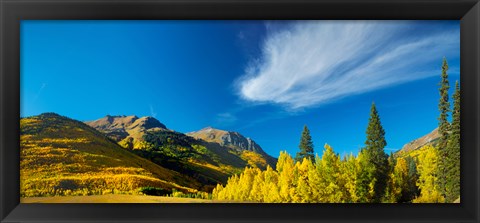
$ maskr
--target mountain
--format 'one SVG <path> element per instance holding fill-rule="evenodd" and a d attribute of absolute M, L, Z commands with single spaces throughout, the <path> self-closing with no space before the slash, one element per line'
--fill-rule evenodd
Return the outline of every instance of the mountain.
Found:
<path fill-rule="evenodd" d="M 239 173 L 247 166 L 258 167 L 265 170 L 268 165 L 274 166 L 277 160 L 267 154 L 252 140 L 244 137 L 237 133 L 233 134 L 226 131 L 218 130 L 214 130 L 224 137 L 225 141 L 218 141 L 207 139 L 200 137 L 195 137 L 168 129 L 159 121 L 152 117 L 145 117 L 139 118 L 135 116 L 107 116 L 94 121 L 85 122 L 90 126 L 102 132 L 123 147 L 138 155 L 147 159 L 161 166 L 178 172 L 195 179 L 204 186 L 201 190 L 206 191 L 210 191 L 219 183 L 226 183 L 229 176 Z M 227 134 L 220 134 L 220 132 L 224 132 Z M 202 130 L 198 132 L 201 135 Z"/>
<path fill-rule="evenodd" d="M 406 144 L 400 150 L 395 153 L 398 154 L 407 154 L 422 147 L 423 146 L 430 144 L 435 145 L 436 143 L 440 137 L 438 130 L 438 127 L 431 132 L 425 135 Z"/>
<path fill-rule="evenodd" d="M 208 142 L 213 142 L 218 143 L 223 146 L 224 146 L 240 151 L 246 150 L 255 152 L 260 153 L 264 153 L 260 146 L 253 141 L 249 138 L 246 138 L 237 132 L 232 132 L 223 130 L 215 129 L 211 127 L 207 127 L 196 132 L 192 132 L 185 134 L 193 137 L 197 139 L 201 139 Z"/>
<path fill-rule="evenodd" d="M 156 119 L 152 117 L 145 117 L 139 118 L 133 115 L 131 116 L 112 116 L 108 115 L 105 117 L 94 121 L 86 122 L 86 124 L 104 133 L 111 138 L 123 146 L 131 149 L 136 146 L 143 141 L 143 137 L 147 131 L 162 131 L 167 130 L 167 127 Z"/>
<path fill-rule="evenodd" d="M 217 129 L 210 127 L 205 128 L 198 131 L 187 133 L 187 135 L 203 141 L 213 143 L 217 143 L 222 146 L 227 147 L 241 153 L 249 154 L 249 152 L 257 153 L 262 156 L 265 160 L 267 165 L 274 167 L 277 160 L 266 153 L 256 142 L 249 138 L 244 136 L 237 132 L 228 131 Z"/>
<path fill-rule="evenodd" d="M 81 122 L 52 113 L 45 113 L 34 117 L 20 118 L 20 149 L 21 153 L 20 160 L 21 197 L 65 195 L 82 195 L 120 193 L 137 193 L 141 187 L 156 187 L 170 190 L 174 189 L 186 192 L 195 192 L 202 185 L 192 178 L 171 170 L 162 167 L 146 159 L 140 157 L 126 150 L 97 130 Z M 131 118 L 133 123 L 137 122 L 136 118 Z"/>

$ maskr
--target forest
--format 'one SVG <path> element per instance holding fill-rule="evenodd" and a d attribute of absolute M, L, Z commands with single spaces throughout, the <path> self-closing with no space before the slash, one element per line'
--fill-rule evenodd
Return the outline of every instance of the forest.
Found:
<path fill-rule="evenodd" d="M 448 78 L 448 63 L 444 57 L 442 65 L 442 70 L 439 91 L 439 101 L 438 130 L 441 137 L 436 142 L 425 145 L 421 148 L 404 154 L 386 154 L 384 150 L 387 144 L 385 137 L 385 130 L 382 125 L 379 112 L 373 102 L 371 106 L 370 116 L 366 133 L 365 145 L 356 156 L 351 154 L 341 158 L 329 144 L 324 145 L 322 156 L 314 155 L 314 145 L 308 127 L 304 126 L 299 145 L 300 151 L 293 157 L 285 152 L 281 152 L 275 169 L 269 166 L 265 171 L 247 166 L 241 174 L 231 176 L 226 185 L 218 184 L 212 193 L 213 199 L 220 200 L 261 202 L 274 203 L 446 203 L 459 202 L 460 198 L 460 85 L 456 81 L 451 106 L 449 93 L 450 85 Z"/>

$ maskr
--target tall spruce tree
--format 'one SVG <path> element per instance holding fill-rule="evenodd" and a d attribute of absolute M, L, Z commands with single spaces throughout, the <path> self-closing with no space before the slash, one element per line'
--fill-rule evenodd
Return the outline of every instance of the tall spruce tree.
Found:
<path fill-rule="evenodd" d="M 438 180 L 436 182 L 441 195 L 445 197 L 446 193 L 445 187 L 447 182 L 447 160 L 448 152 L 446 148 L 447 146 L 450 127 L 450 123 L 448 121 L 448 114 L 450 110 L 449 96 L 448 93 L 450 87 L 448 77 L 448 64 L 446 58 L 443 58 L 441 78 L 440 86 L 439 91 L 440 95 L 439 106 L 440 115 L 438 119 L 439 123 L 438 131 L 440 135 L 440 138 L 438 143 L 438 147 L 439 161 L 437 167 L 437 176 Z"/>
<path fill-rule="evenodd" d="M 366 132 L 367 137 L 363 151 L 364 152 L 369 163 L 373 164 L 374 168 L 373 174 L 376 180 L 374 187 L 374 195 L 373 202 L 381 202 L 383 195 L 384 195 L 388 178 L 388 155 L 384 151 L 384 149 L 387 144 L 385 137 L 385 132 L 382 126 L 378 112 L 374 103 L 372 103 L 369 122 Z"/>
<path fill-rule="evenodd" d="M 310 132 L 307 126 L 305 125 L 302 132 L 299 147 L 300 151 L 296 154 L 295 160 L 298 162 L 302 162 L 303 158 L 306 158 L 313 162 L 314 160 L 314 147 Z"/>
<path fill-rule="evenodd" d="M 445 164 L 446 170 L 446 183 L 445 187 L 446 195 L 446 202 L 452 202 L 456 200 L 460 195 L 460 89 L 458 80 L 455 85 L 455 91 L 452 97 L 453 101 L 452 121 L 450 134 L 448 138 L 448 143 L 446 149 L 447 156 Z"/>

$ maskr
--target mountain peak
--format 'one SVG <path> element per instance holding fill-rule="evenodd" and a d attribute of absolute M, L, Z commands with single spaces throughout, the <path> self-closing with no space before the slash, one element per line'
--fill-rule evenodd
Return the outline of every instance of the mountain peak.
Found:
<path fill-rule="evenodd" d="M 108 115 L 104 117 L 97 120 L 86 122 L 85 123 L 90 126 L 105 133 L 110 137 L 117 141 L 123 140 L 133 134 L 137 138 L 141 138 L 142 132 L 146 132 L 147 130 L 156 129 L 162 130 L 163 129 L 167 129 L 167 127 L 155 118 L 149 116 L 140 118 L 134 115 L 127 116 L 123 115 L 115 116 Z"/>
<path fill-rule="evenodd" d="M 131 125 L 135 125 L 135 127 L 142 127 L 146 129 L 155 128 L 161 128 L 166 129 L 166 126 L 159 121 L 153 117 L 149 116 L 142 117 L 140 118 L 135 115 L 125 116 L 127 115 L 116 115 L 114 116 L 110 115 L 106 115 L 106 116 L 97 120 L 85 122 L 89 125 L 93 127 L 102 129 L 123 128 L 130 128 L 128 127 L 135 128 Z"/>
<path fill-rule="evenodd" d="M 145 129 L 159 128 L 163 129 L 167 129 L 167 127 L 158 120 L 156 118 L 149 116 L 144 116 L 146 117 L 138 118 L 137 118 L 130 128 L 134 128 L 138 126 L 142 127 Z"/>
<path fill-rule="evenodd" d="M 198 131 L 194 132 L 187 133 L 187 135 L 194 137 L 194 138 L 203 140 L 207 142 L 212 142 L 237 150 L 241 151 L 246 150 L 264 154 L 264 152 L 261 147 L 257 144 L 253 140 L 249 138 L 244 136 L 237 132 L 230 131 L 218 129 L 208 126 Z"/>

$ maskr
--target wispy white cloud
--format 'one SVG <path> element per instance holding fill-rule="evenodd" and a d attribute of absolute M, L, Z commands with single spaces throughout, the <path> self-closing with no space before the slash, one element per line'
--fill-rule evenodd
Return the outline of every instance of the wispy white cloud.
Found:
<path fill-rule="evenodd" d="M 412 29 L 412 24 L 408 22 L 380 21 L 311 21 L 296 23 L 280 31 L 276 30 L 268 34 L 262 48 L 262 56 L 258 58 L 252 58 L 250 65 L 245 68 L 245 74 L 237 80 L 236 87 L 241 98 L 251 102 L 281 104 L 292 110 L 324 104 L 340 98 L 439 74 L 438 70 L 443 56 L 457 55 L 459 47 L 459 30 L 435 30 L 427 32 Z"/>
<path fill-rule="evenodd" d="M 216 125 L 224 127 L 230 126 L 234 124 L 237 120 L 237 116 L 229 112 L 224 112 L 226 113 L 220 113 L 216 115 L 215 120 Z"/>
<path fill-rule="evenodd" d="M 43 91 L 46 87 L 47 85 L 46 83 L 42 83 L 41 87 L 40 88 L 36 94 L 35 95 L 33 99 L 33 101 L 36 101 L 40 96 Z"/>
<path fill-rule="evenodd" d="M 152 105 L 149 106 L 150 110 L 150 116 L 156 118 L 157 114 L 157 111 L 156 113 Z"/>

